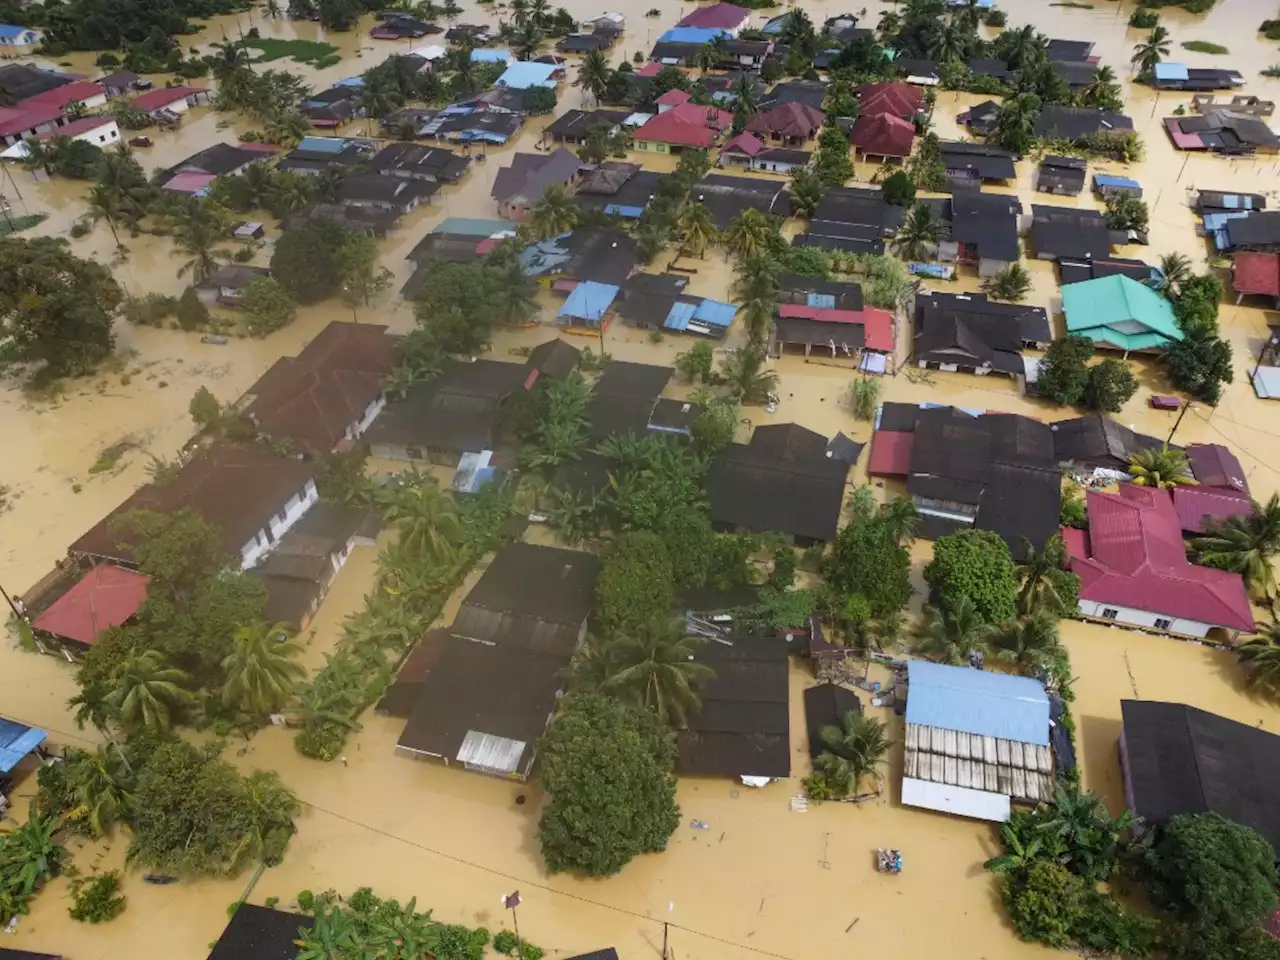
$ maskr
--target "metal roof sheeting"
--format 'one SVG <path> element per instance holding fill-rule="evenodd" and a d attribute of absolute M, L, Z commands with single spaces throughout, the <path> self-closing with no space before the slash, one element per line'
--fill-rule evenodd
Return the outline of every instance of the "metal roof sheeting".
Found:
<path fill-rule="evenodd" d="M 603 284 L 593 281 L 582 281 L 571 293 L 557 315 L 558 317 L 580 319 L 596 325 L 600 323 L 620 291 L 617 285 Z"/>
<path fill-rule="evenodd" d="M 911 660 L 908 669 L 907 722 L 1026 743 L 1048 746 L 1049 704 L 1043 685 L 1033 679 L 932 663 L 925 661 Z"/>
<path fill-rule="evenodd" d="M 1001 794 L 904 777 L 902 781 L 902 801 L 904 805 L 995 822 L 1008 822 L 1011 812 L 1010 797 Z"/>
<path fill-rule="evenodd" d="M 0 774 L 6 774 L 12 771 L 25 757 L 36 749 L 47 737 L 47 732 L 37 728 L 33 728 L 10 720 L 0 719 Z"/>

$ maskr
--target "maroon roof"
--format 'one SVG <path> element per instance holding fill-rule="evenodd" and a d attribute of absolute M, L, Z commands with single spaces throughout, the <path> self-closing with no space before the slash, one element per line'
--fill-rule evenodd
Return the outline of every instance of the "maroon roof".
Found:
<path fill-rule="evenodd" d="M 1280 254 L 1273 253 L 1240 251 L 1235 254 L 1233 268 L 1233 288 L 1238 293 L 1280 296 Z"/>
<path fill-rule="evenodd" d="M 1249 490 L 1244 470 L 1237 457 L 1226 447 L 1220 444 L 1190 444 L 1185 450 L 1193 476 L 1201 486 L 1229 489 L 1247 495 Z"/>
<path fill-rule="evenodd" d="M 825 113 L 806 104 L 792 101 L 758 114 L 747 124 L 746 131 L 789 137 L 809 138 L 817 134 L 825 122 Z"/>
<path fill-rule="evenodd" d="M 169 88 L 159 88 L 143 93 L 129 101 L 129 105 L 137 109 L 149 112 L 165 107 L 171 104 L 197 94 L 208 93 L 208 89 L 181 86 Z"/>
<path fill-rule="evenodd" d="M 878 430 L 873 433 L 868 469 L 869 476 L 898 477 L 905 477 L 909 474 L 915 434 L 903 432 Z"/>
<path fill-rule="evenodd" d="M 729 152 L 742 153 L 749 157 L 753 157 L 765 148 L 763 143 L 756 135 L 744 131 L 725 143 L 721 150 L 722 153 Z"/>
<path fill-rule="evenodd" d="M 149 576 L 108 564 L 102 564 L 95 567 L 32 622 L 35 629 L 89 646 L 106 630 L 121 625 L 133 615 L 146 598 Z"/>
<path fill-rule="evenodd" d="M 1186 557 L 1179 516 L 1167 491 L 1122 483 L 1117 494 L 1088 491 L 1087 506 L 1090 525 L 1087 545 L 1075 538 L 1068 544 L 1072 569 L 1081 579 L 1080 599 L 1098 603 L 1133 608 L 1175 619 L 1185 619 L 1238 630 L 1254 630 L 1254 620 L 1241 575 L 1191 564 Z"/>
<path fill-rule="evenodd" d="M 911 153 L 915 134 L 915 127 L 911 122 L 887 113 L 868 116 L 864 114 L 856 121 L 850 134 L 850 141 L 864 153 L 876 156 L 905 157 Z"/>
<path fill-rule="evenodd" d="M 919 111 L 923 104 L 924 96 L 919 88 L 911 84 L 891 82 L 883 83 L 863 84 L 856 90 L 860 105 L 860 117 L 882 114 L 889 114 L 904 119 L 910 118 Z"/>
<path fill-rule="evenodd" d="M 720 131 L 731 125 L 733 115 L 723 110 L 686 103 L 655 115 L 633 133 L 633 140 L 662 142 L 683 146 L 707 148 L 714 142 Z"/>
<path fill-rule="evenodd" d="M 1233 516 L 1248 516 L 1253 508 L 1249 498 L 1235 491 L 1197 486 L 1178 486 L 1173 491 L 1173 501 L 1183 531 L 1190 533 L 1204 533 L 1212 521 L 1221 521 Z"/>
<path fill-rule="evenodd" d="M 678 26 L 687 27 L 735 29 L 743 25 L 751 13 L 748 9 L 727 3 L 720 3 L 711 6 L 696 9 L 678 22 Z"/>

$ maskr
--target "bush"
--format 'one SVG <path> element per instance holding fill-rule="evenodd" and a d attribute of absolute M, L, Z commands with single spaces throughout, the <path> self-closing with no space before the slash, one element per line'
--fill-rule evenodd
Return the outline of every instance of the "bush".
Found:
<path fill-rule="evenodd" d="M 1259 31 L 1269 40 L 1280 40 L 1280 19 L 1269 19 L 1262 22 L 1259 27 Z"/>
<path fill-rule="evenodd" d="M 996 533 L 983 530 L 965 530 L 936 540 L 933 560 L 925 567 L 924 578 L 930 587 L 933 601 L 953 610 L 963 598 L 969 599 L 984 622 L 993 624 L 1014 618 L 1016 611 L 1015 601 L 1018 583 L 1012 556 L 1006 542 Z"/>
<path fill-rule="evenodd" d="M 1159 16 L 1157 11 L 1142 7 L 1138 7 L 1131 16 L 1129 22 L 1130 27 L 1141 29 L 1147 29 L 1154 28 L 1159 22 Z"/>
<path fill-rule="evenodd" d="M 1124 361 L 1116 358 L 1108 358 L 1088 368 L 1088 377 L 1082 397 L 1084 405 L 1090 409 L 1117 414 L 1138 389 L 1137 379 Z"/>
<path fill-rule="evenodd" d="M 250 281 L 243 292 L 240 303 L 246 317 L 245 326 L 252 337 L 263 337 L 288 325 L 295 319 L 297 311 L 296 305 L 284 285 L 273 277 L 259 276 Z"/>
<path fill-rule="evenodd" d="M 557 103 L 555 91 L 549 88 L 540 86 L 533 86 L 524 91 L 524 107 L 526 112 L 531 115 L 542 115 L 550 113 L 555 110 Z"/>
<path fill-rule="evenodd" d="M 1071 944 L 1082 915 L 1087 889 L 1085 881 L 1058 864 L 1047 860 L 1032 862 L 1030 868 L 1004 876 L 1002 886 L 1002 896 L 1012 924 L 1019 938 L 1025 941 L 1042 943 L 1061 950 Z"/>
<path fill-rule="evenodd" d="M 849 391 L 850 406 L 856 419 L 867 421 L 873 420 L 880 403 L 881 389 L 882 385 L 876 377 L 864 376 L 850 384 Z"/>
<path fill-rule="evenodd" d="M 1144 232 L 1149 228 L 1149 214 L 1146 202 L 1142 199 L 1124 194 L 1114 194 L 1106 198 L 1106 209 L 1105 214 L 1107 225 L 1111 230 L 1134 230 Z"/>
<path fill-rule="evenodd" d="M 674 580 L 666 545 L 656 533 L 634 532 L 621 536 L 602 564 L 596 590 L 597 610 L 602 631 L 607 635 L 626 634 L 667 620 L 674 596 Z"/>
<path fill-rule="evenodd" d="M 1078 486 L 1073 483 L 1063 488 L 1061 499 L 1060 521 L 1062 526 L 1077 529 L 1088 529 L 1088 520 L 1086 503 Z"/>
<path fill-rule="evenodd" d="M 189 331 L 200 329 L 208 324 L 210 320 L 210 315 L 208 309 L 200 299 L 194 287 L 188 286 L 179 299 L 176 310 L 176 319 L 181 329 Z"/>
<path fill-rule="evenodd" d="M 1036 388 L 1040 395 L 1053 402 L 1064 405 L 1073 406 L 1079 403 L 1088 384 L 1088 360 L 1092 355 L 1095 346 L 1089 338 L 1077 335 L 1070 335 L 1053 340 L 1040 364 Z"/>
<path fill-rule="evenodd" d="M 738 424 L 740 409 L 735 403 L 713 403 L 702 410 L 691 426 L 691 435 L 694 445 L 698 452 L 706 456 L 713 456 L 721 452 L 731 444 L 734 438 Z"/>
<path fill-rule="evenodd" d="M 294 302 L 305 305 L 318 302 L 338 293 L 342 274 L 339 256 L 347 231 L 328 225 L 310 225 L 298 230 L 288 231 L 276 242 L 270 264 L 271 274 Z"/>
<path fill-rule="evenodd" d="M 78 877 L 72 880 L 71 886 L 74 902 L 68 913 L 73 920 L 95 924 L 109 921 L 120 915 L 126 907 L 126 897 L 117 895 L 120 888 L 119 871 L 112 870 L 88 880 Z"/>
<path fill-rule="evenodd" d="M 911 207 L 916 201 L 916 187 L 910 175 L 900 168 L 884 180 L 882 186 L 882 191 L 885 202 L 900 207 Z"/>

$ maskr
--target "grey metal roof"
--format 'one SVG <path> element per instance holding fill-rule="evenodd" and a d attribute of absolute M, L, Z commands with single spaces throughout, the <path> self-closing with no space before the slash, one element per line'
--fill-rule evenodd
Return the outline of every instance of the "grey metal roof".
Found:
<path fill-rule="evenodd" d="M 1045 746 L 1049 743 L 1049 701 L 1042 684 L 1033 679 L 915 660 L 908 663 L 908 689 L 906 722 Z"/>

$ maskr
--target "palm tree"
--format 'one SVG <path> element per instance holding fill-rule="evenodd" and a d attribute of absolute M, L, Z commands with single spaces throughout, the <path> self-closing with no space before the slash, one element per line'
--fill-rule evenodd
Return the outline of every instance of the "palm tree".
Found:
<path fill-rule="evenodd" d="M 184 686 L 190 681 L 188 675 L 182 670 L 169 666 L 157 650 L 148 650 L 124 660 L 113 673 L 114 688 L 106 698 L 106 703 L 127 730 L 143 728 L 158 732 L 166 732 L 171 728 L 174 712 L 194 702 L 196 696 Z"/>
<path fill-rule="evenodd" d="M 733 219 L 722 236 L 722 240 L 729 251 L 737 257 L 741 258 L 760 255 L 766 250 L 776 231 L 773 219 L 754 208 L 746 208 Z"/>
<path fill-rule="evenodd" d="M 296 109 L 278 109 L 265 116 L 263 129 L 264 137 L 269 143 L 286 147 L 295 147 L 311 130 L 309 121 Z"/>
<path fill-rule="evenodd" d="M 953 607 L 926 605 L 924 629 L 916 643 L 917 651 L 947 664 L 964 665 L 971 653 L 980 652 L 985 649 L 990 629 L 981 619 L 969 597 L 963 597 Z"/>
<path fill-rule="evenodd" d="M 778 375 L 766 369 L 767 357 L 762 347 L 752 344 L 725 358 L 720 372 L 734 400 L 745 405 L 762 405 L 768 402 L 778 383 Z"/>
<path fill-rule="evenodd" d="M 579 494 L 571 490 L 555 489 L 551 493 L 551 506 L 548 512 L 549 521 L 565 544 L 572 546 L 598 535 L 600 531 L 602 503 L 600 498 L 596 493 Z"/>
<path fill-rule="evenodd" d="M 1203 536 L 1191 540 L 1192 553 L 1197 563 L 1241 574 L 1254 599 L 1274 601 L 1276 588 L 1272 559 L 1280 552 L 1280 495 L 1273 494 L 1264 506 L 1254 501 L 1250 515 L 1230 517 L 1220 524 L 1213 527 Z"/>
<path fill-rule="evenodd" d="M 220 42 L 213 42 L 210 46 L 214 52 L 211 56 L 213 73 L 216 78 L 220 78 L 240 67 L 249 67 L 250 61 L 248 52 L 243 43 L 229 40 L 224 40 Z"/>
<path fill-rule="evenodd" d="M 663 722 L 683 728 L 689 715 L 700 708 L 701 702 L 695 690 L 697 684 L 715 676 L 710 668 L 693 660 L 700 639 L 686 635 L 684 620 L 679 619 L 639 631 L 638 635 L 616 638 L 607 647 L 608 676 L 600 688 L 605 692 L 614 693 L 654 710 Z"/>
<path fill-rule="evenodd" d="M 519 60 L 531 60 L 536 57 L 543 41 L 543 33 L 536 24 L 531 21 L 519 27 L 512 38 L 511 47 Z"/>
<path fill-rule="evenodd" d="M 891 540 L 900 545 L 909 545 L 914 541 L 916 530 L 920 521 L 920 515 L 913 501 L 907 497 L 898 497 L 881 505 L 877 514 L 877 519 Z"/>
<path fill-rule="evenodd" d="M 534 240 L 543 240 L 570 232 L 577 225 L 579 217 L 578 209 L 566 187 L 560 184 L 551 184 L 545 191 L 541 199 L 529 212 L 528 221 Z"/>
<path fill-rule="evenodd" d="M 175 199 L 165 215 L 176 251 L 191 258 L 177 271 L 180 277 L 190 272 L 194 282 L 201 283 L 219 269 L 219 262 L 227 260 L 230 255 L 216 245 L 226 238 L 231 219 L 225 208 L 195 196 Z"/>
<path fill-rule="evenodd" d="M 1142 74 L 1153 70 L 1156 64 L 1160 63 L 1164 57 L 1168 56 L 1170 51 L 1170 35 L 1168 31 L 1163 25 L 1157 24 L 1151 31 L 1146 40 L 1135 45 L 1131 63 Z"/>
<path fill-rule="evenodd" d="M 897 34 L 901 27 L 901 16 L 897 13 L 891 10 L 887 10 L 881 14 L 877 25 L 877 29 L 882 39 L 892 36 Z"/>
<path fill-rule="evenodd" d="M 994 132 L 995 138 L 1003 148 L 1019 155 L 1025 154 L 1030 147 L 1035 136 L 1035 125 L 1041 111 L 1042 103 L 1039 97 L 1034 93 L 1024 92 L 1004 101 L 998 113 Z"/>
<path fill-rule="evenodd" d="M 385 510 L 385 520 L 400 527 L 400 543 L 420 557 L 436 559 L 440 561 L 452 560 L 456 553 L 455 545 L 463 539 L 463 528 L 454 501 L 427 477 L 412 478 L 402 489 L 396 492 Z"/>
<path fill-rule="evenodd" d="M 821 199 L 823 188 L 822 180 L 812 171 L 806 168 L 799 168 L 793 174 L 790 192 L 793 210 L 797 216 L 805 218 L 811 217 Z"/>
<path fill-rule="evenodd" d="M 279 20 L 282 14 L 282 10 L 278 0 L 266 0 L 264 6 L 264 10 L 267 16 L 273 20 Z"/>
<path fill-rule="evenodd" d="M 1135 485 L 1166 489 L 1181 485 L 1194 485 L 1198 482 L 1192 476 L 1186 454 L 1179 450 L 1165 445 L 1159 448 L 1153 448 L 1137 451 L 1128 457 L 1128 471 Z"/>
<path fill-rule="evenodd" d="M 703 204 L 691 202 L 687 202 L 682 206 L 675 225 L 682 238 L 682 248 L 700 258 L 704 255 L 706 248 L 715 241 L 717 233 L 711 213 Z"/>
<path fill-rule="evenodd" d="M 821 730 L 822 743 L 825 749 L 820 758 L 829 778 L 832 778 L 832 768 L 839 770 L 835 777 L 848 783 L 849 792 L 855 792 L 863 779 L 874 774 L 885 760 L 893 743 L 886 736 L 884 723 L 875 717 L 851 710 L 846 713 L 840 726 L 828 725 Z"/>
<path fill-rule="evenodd" d="M 968 39 L 961 27 L 955 23 L 948 23 L 932 34 L 927 52 L 929 56 L 940 64 L 964 60 L 968 47 Z"/>
<path fill-rule="evenodd" d="M 501 279 L 498 303 L 497 318 L 510 325 L 521 325 L 537 315 L 539 307 L 536 297 L 537 286 L 533 280 L 526 275 L 518 262 L 513 262 Z"/>
<path fill-rule="evenodd" d="M 1161 256 L 1160 267 L 1163 276 L 1159 288 L 1160 292 L 1170 299 L 1175 299 L 1183 283 L 1190 278 L 1192 263 L 1189 257 L 1177 252 Z"/>
<path fill-rule="evenodd" d="M 756 82 L 750 74 L 744 72 L 729 90 L 734 98 L 735 109 L 741 108 L 745 115 L 751 116 L 758 112 L 758 99 Z"/>
<path fill-rule="evenodd" d="M 607 90 L 612 73 L 608 60 L 601 50 L 591 50 L 584 57 L 580 65 L 578 75 L 573 85 L 581 87 L 593 97 L 598 105 Z"/>
<path fill-rule="evenodd" d="M 903 259 L 911 261 L 921 261 L 928 257 L 928 245 L 938 243 L 944 235 L 944 224 L 932 208 L 928 204 L 918 203 L 907 215 L 900 230 L 891 244 L 896 254 Z"/>
<path fill-rule="evenodd" d="M 1239 662 L 1244 670 L 1248 684 L 1252 687 L 1263 691 L 1273 697 L 1280 697 L 1280 621 L 1274 620 L 1262 628 L 1254 639 L 1240 645 L 1235 650 Z"/>
<path fill-rule="evenodd" d="M 992 628 L 988 642 L 997 660 L 1008 664 L 1024 675 L 1035 676 L 1046 674 L 1054 656 L 1060 653 L 1061 648 L 1056 617 L 1042 611 L 1030 616 L 1026 616 L 1003 622 Z"/>
<path fill-rule="evenodd" d="M 521 25 L 526 22 L 528 15 L 528 0 L 510 0 L 509 7 L 512 13 L 515 25 Z"/>
<path fill-rule="evenodd" d="M 86 724 L 90 724 L 105 737 L 110 739 L 108 726 L 113 716 L 107 701 L 108 691 L 98 682 L 82 687 L 78 694 L 67 702 L 67 706 L 75 709 L 73 719 L 78 729 L 83 730 Z"/>
<path fill-rule="evenodd" d="M 102 837 L 109 825 L 127 817 L 133 803 L 132 784 L 134 773 L 123 751 L 118 745 L 110 744 L 105 747 L 78 757 L 77 768 L 76 809 L 71 817 L 87 822 L 94 837 Z"/>
<path fill-rule="evenodd" d="M 124 217 L 125 213 L 119 196 L 102 183 L 95 183 L 88 193 L 88 217 L 91 223 L 95 225 L 101 220 L 106 220 L 117 249 L 123 248 L 115 224 Z"/>
<path fill-rule="evenodd" d="M 258 621 L 239 628 L 235 633 L 233 651 L 222 661 L 226 677 L 222 693 L 223 704 L 255 716 L 263 716 L 278 711 L 287 701 L 293 692 L 296 679 L 306 674 L 305 670 L 293 659 L 302 649 L 291 640 L 293 628 L 285 622 L 269 624 Z"/>
<path fill-rule="evenodd" d="M 1113 69 L 1106 64 L 1098 67 L 1093 77 L 1080 93 L 1081 105 L 1105 108 L 1114 104 L 1120 93 L 1116 75 Z"/>
<path fill-rule="evenodd" d="M 998 274 L 988 278 L 982 283 L 982 288 L 992 300 L 999 300 L 1015 303 L 1023 301 L 1033 285 L 1030 276 L 1020 263 L 1014 262 Z"/>
<path fill-rule="evenodd" d="M 1016 601 L 1019 615 L 1029 616 L 1043 610 L 1057 615 L 1071 614 L 1072 610 L 1068 609 L 1068 597 L 1062 590 L 1067 557 L 1065 545 L 1061 534 L 1055 534 L 1046 541 L 1042 550 L 1038 551 L 1030 541 L 1024 540 L 1025 561 L 1016 568 L 1021 584 Z"/>

